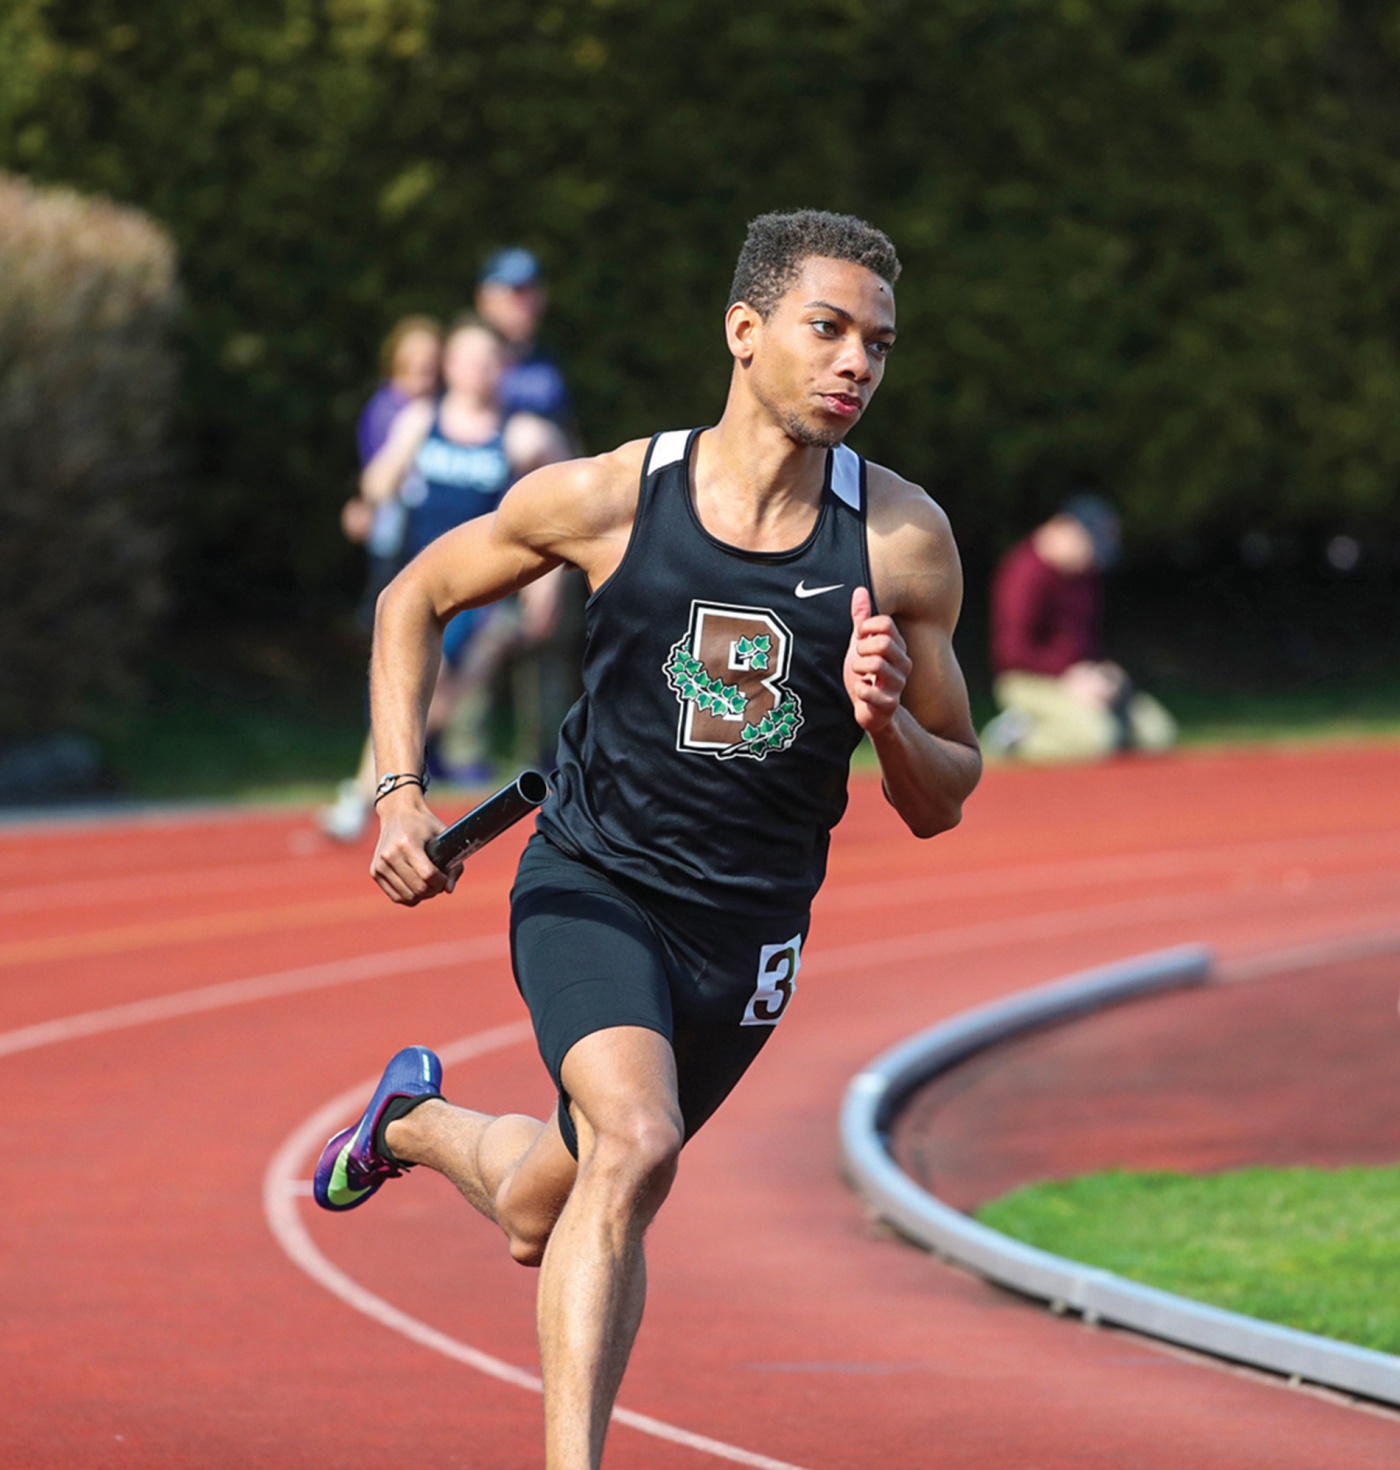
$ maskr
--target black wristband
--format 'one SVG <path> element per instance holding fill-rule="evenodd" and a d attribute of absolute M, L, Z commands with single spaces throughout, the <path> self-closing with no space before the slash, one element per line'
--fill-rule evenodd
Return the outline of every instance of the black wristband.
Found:
<path fill-rule="evenodd" d="M 373 804 L 377 807 L 380 800 L 387 795 L 405 785 L 413 785 L 425 792 L 428 788 L 429 780 L 426 773 L 390 773 L 381 778 L 376 787 Z"/>

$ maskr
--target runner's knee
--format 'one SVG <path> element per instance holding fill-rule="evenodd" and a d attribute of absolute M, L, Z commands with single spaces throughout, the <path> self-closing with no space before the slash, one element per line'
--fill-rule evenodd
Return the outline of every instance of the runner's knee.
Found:
<path fill-rule="evenodd" d="M 605 1209 L 625 1230 L 640 1217 L 644 1226 L 663 1202 L 675 1177 L 683 1139 L 681 1124 L 666 1114 L 639 1110 L 624 1121 L 593 1133 L 592 1144 L 579 1170 L 589 1192 L 603 1200 Z M 514 1261 L 526 1267 L 539 1267 L 567 1198 L 567 1192 L 558 1197 L 523 1196 L 508 1179 L 497 1198 L 497 1219 L 507 1237 L 509 1253 Z"/>
<path fill-rule="evenodd" d="M 592 1146 L 581 1168 L 588 1173 L 590 1183 L 615 1189 L 623 1202 L 650 1202 L 659 1205 L 675 1177 L 683 1136 L 681 1121 L 667 1110 L 641 1105 L 593 1130 Z"/>

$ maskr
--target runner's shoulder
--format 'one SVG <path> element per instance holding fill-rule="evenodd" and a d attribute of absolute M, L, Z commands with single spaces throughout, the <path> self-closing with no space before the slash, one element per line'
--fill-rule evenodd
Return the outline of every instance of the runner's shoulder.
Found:
<path fill-rule="evenodd" d="M 878 464 L 867 462 L 867 520 L 872 534 L 883 539 L 902 536 L 951 546 L 952 534 L 949 519 L 940 505 L 919 485 Z"/>
<path fill-rule="evenodd" d="M 649 440 L 636 440 L 605 453 L 563 461 L 543 467 L 518 482 L 501 507 L 508 519 L 518 506 L 533 523 L 544 524 L 566 537 L 596 537 L 630 524 L 636 513 L 641 473 Z"/>
<path fill-rule="evenodd" d="M 950 597 L 961 600 L 961 570 L 950 523 L 945 511 L 922 487 L 884 467 L 870 462 L 867 467 L 867 529 L 872 568 L 881 604 L 893 612 L 932 600 L 937 605 Z"/>

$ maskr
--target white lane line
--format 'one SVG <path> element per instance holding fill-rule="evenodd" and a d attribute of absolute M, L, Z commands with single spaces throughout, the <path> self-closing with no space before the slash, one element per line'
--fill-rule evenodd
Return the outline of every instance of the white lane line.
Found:
<path fill-rule="evenodd" d="M 62 878 L 51 882 L 11 888 L 0 893 L 0 912 L 31 912 L 41 909 L 117 905 L 142 901 L 153 902 L 202 894 L 222 894 L 265 886 L 301 892 L 311 873 L 322 878 L 328 888 L 344 889 L 344 878 L 327 860 L 317 869 L 316 860 L 321 854 L 201 868 L 152 869 L 88 879 Z M 367 897 L 372 892 L 367 881 L 361 886 Z"/>
<path fill-rule="evenodd" d="M 993 868 L 926 873 L 879 883 L 829 877 L 820 902 L 829 910 L 925 901 L 932 892 L 944 899 L 1063 888 L 1094 883 L 1131 883 L 1146 878 L 1208 873 L 1289 862 L 1344 860 L 1356 853 L 1388 859 L 1400 851 L 1400 833 L 1378 830 L 1217 844 L 1028 864 L 999 864 Z M 302 881 L 313 871 L 337 888 L 341 885 L 330 866 L 331 852 L 317 851 L 302 857 L 267 859 L 206 869 L 162 868 L 85 880 L 69 877 L 0 891 L 0 912 L 30 912 L 42 909 L 112 904 L 202 893 L 219 893 Z"/>
<path fill-rule="evenodd" d="M 1400 853 L 1400 833 L 1370 832 L 1294 839 L 1271 840 L 1078 859 L 1057 863 L 1004 865 L 991 869 L 917 875 L 877 883 L 829 878 L 818 901 L 819 911 L 865 910 L 871 907 L 899 907 L 912 901 L 922 903 L 1014 893 L 1056 891 L 1094 884 L 1119 886 L 1135 884 L 1150 878 L 1195 877 L 1205 879 L 1217 874 L 1254 884 L 1267 881 L 1262 869 L 1342 862 L 1357 856 L 1388 862 Z"/>
<path fill-rule="evenodd" d="M 16 811 L 0 816 L 0 836 L 26 838 L 71 837 L 82 838 L 97 830 L 101 836 L 120 835 L 123 828 L 134 827 L 147 831 L 164 827 L 183 828 L 198 825 L 245 825 L 263 823 L 281 826 L 297 815 L 297 807 L 270 802 L 244 806 L 209 801 L 182 803 L 138 803 L 67 808 L 57 811 L 40 807 Z"/>
<path fill-rule="evenodd" d="M 1321 965 L 1340 964 L 1390 953 L 1400 948 L 1400 929 L 1389 929 L 1376 932 L 1350 935 L 1342 938 L 1305 944 L 1223 963 L 1218 967 L 1217 978 L 1224 982 L 1241 982 Z"/>
<path fill-rule="evenodd" d="M 492 935 L 468 941 L 455 941 L 346 959 L 187 990 L 32 1024 L 0 1034 L 0 1057 L 75 1039 L 277 997 L 437 967 L 505 957 L 509 949 L 504 935 Z"/>
<path fill-rule="evenodd" d="M 338 1299 L 392 1331 L 494 1379 L 539 1395 L 543 1386 L 538 1376 L 460 1341 L 407 1314 L 371 1292 L 330 1262 L 313 1242 L 300 1217 L 297 1201 L 307 1193 L 303 1173 L 311 1156 L 337 1128 L 354 1117 L 378 1082 L 378 1074 L 333 1098 L 297 1128 L 276 1151 L 264 1176 L 263 1207 L 269 1230 L 292 1262 Z M 619 1407 L 613 1410 L 613 1421 L 640 1432 L 754 1470 L 797 1470 L 801 1467 L 700 1435 L 652 1417 Z M 533 1038 L 529 1022 L 517 1022 L 463 1038 L 437 1051 L 446 1066 L 516 1045 Z"/>
<path fill-rule="evenodd" d="M 1017 918 L 991 920 L 974 924 L 879 939 L 847 946 L 815 947 L 809 961 L 804 954 L 803 973 L 809 975 L 847 969 L 855 963 L 866 967 L 980 949 L 991 949 L 1105 929 L 1132 928 L 1145 921 L 1206 917 L 1245 918 L 1285 905 L 1290 915 L 1329 903 L 1339 896 L 1352 900 L 1377 897 L 1400 900 L 1400 874 L 1341 875 L 1327 881 L 1311 881 L 1305 889 L 1295 891 L 1286 881 L 1271 886 L 1244 890 L 1191 891 L 1076 909 L 1058 909 Z"/>
<path fill-rule="evenodd" d="M 1291 914 L 1329 901 L 1339 892 L 1354 902 L 1363 897 L 1400 897 L 1400 879 L 1393 873 L 1340 875 L 1296 889 L 1285 878 L 1277 884 L 1242 890 L 1192 891 L 945 928 L 815 950 L 803 971 L 813 975 L 850 966 L 898 962 L 1061 937 L 1104 928 L 1132 927 L 1142 921 L 1253 914 L 1285 902 Z M 0 1035 L 0 1057 L 74 1039 L 274 997 L 444 965 L 505 957 L 509 950 L 503 934 L 361 957 L 185 991 L 25 1026 Z"/>

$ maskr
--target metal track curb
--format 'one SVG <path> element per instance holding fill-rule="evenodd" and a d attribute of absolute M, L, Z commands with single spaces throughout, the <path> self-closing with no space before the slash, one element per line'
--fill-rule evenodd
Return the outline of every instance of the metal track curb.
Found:
<path fill-rule="evenodd" d="M 976 1222 L 924 1191 L 897 1167 L 886 1146 L 887 1129 L 901 1102 L 912 1090 L 978 1052 L 1041 1024 L 1057 1022 L 1154 991 L 1205 982 L 1213 961 L 1209 949 L 1185 945 L 1088 971 L 965 1013 L 916 1035 L 870 1062 L 849 1084 L 840 1115 L 840 1143 L 847 1176 L 878 1216 L 930 1251 L 999 1283 L 1050 1303 L 1054 1310 L 1076 1310 L 1088 1321 L 1102 1320 L 1235 1361 L 1393 1404 L 1400 1404 L 1400 1358 L 1199 1303 L 1020 1243 Z"/>

